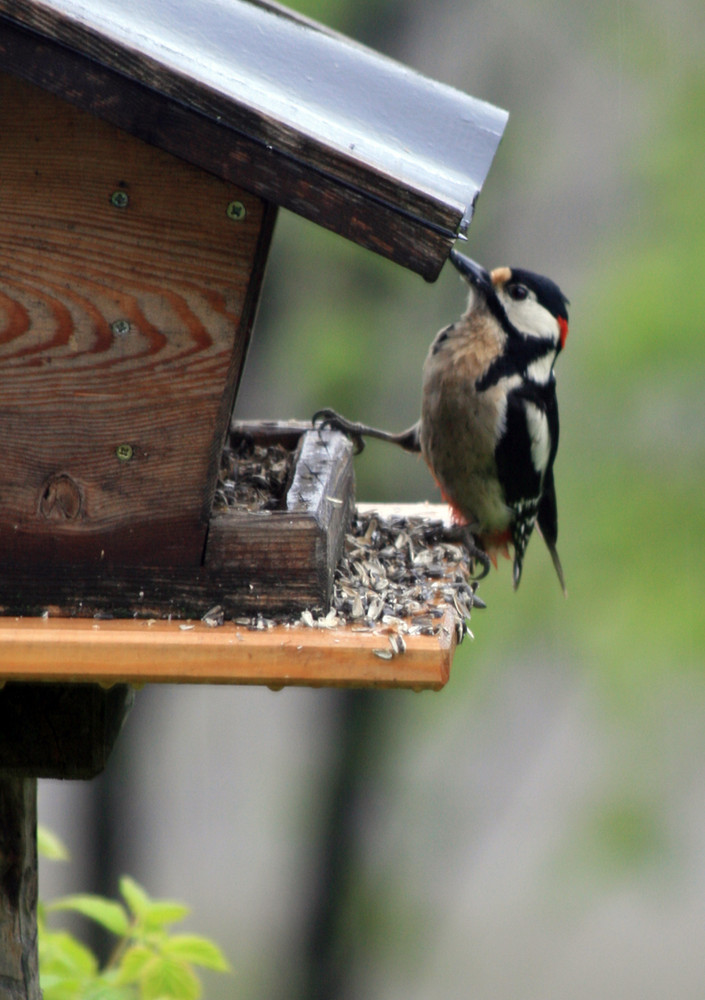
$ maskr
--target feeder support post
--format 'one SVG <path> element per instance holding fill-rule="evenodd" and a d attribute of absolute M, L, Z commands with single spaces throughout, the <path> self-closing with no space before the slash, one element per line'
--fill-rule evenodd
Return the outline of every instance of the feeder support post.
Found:
<path fill-rule="evenodd" d="M 37 890 L 38 881 L 37 858 L 37 779 L 11 776 L 0 769 L 0 1000 L 40 1000 L 37 941 Z"/>

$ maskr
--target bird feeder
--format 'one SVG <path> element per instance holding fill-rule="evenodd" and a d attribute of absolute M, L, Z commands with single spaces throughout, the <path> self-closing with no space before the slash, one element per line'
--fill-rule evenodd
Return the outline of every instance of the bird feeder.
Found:
<path fill-rule="evenodd" d="M 457 236 L 464 234 L 505 124 L 505 112 L 427 79 L 270 2 L 184 0 L 176 22 L 159 0 L 127 9 L 117 0 L 0 0 L 0 433 L 4 445 L 0 477 L 0 606 L 6 616 L 48 616 L 45 636 L 64 665 L 38 679 L 68 679 L 58 630 L 63 617 L 198 618 L 215 604 L 229 617 L 240 612 L 289 613 L 327 605 L 354 498 L 350 449 L 344 438 L 288 425 L 258 424 L 238 429 L 239 438 L 282 444 L 294 458 L 287 495 L 277 509 L 259 513 L 213 507 L 225 448 L 233 446 L 231 417 L 261 289 L 276 213 L 280 205 L 434 280 Z M 0 630 L 0 672 L 15 677 Z"/>
<path fill-rule="evenodd" d="M 373 640 L 342 630 L 252 630 L 236 625 L 237 616 L 294 614 L 328 606 L 354 500 L 351 446 L 340 434 L 274 422 L 231 427 L 231 416 L 260 297 L 278 207 L 283 207 L 434 281 L 457 237 L 463 237 L 504 128 L 506 113 L 413 72 L 267 0 L 182 0 L 178 18 L 159 0 L 124 6 L 121 0 L 0 0 L 0 438 L 3 443 L 0 486 L 0 764 L 6 775 L 90 776 L 102 768 L 129 702 L 129 683 L 148 681 L 373 684 L 439 687 L 446 679 L 454 640 L 419 636 L 392 665 L 374 656 Z M 244 441 L 285 448 L 292 460 L 285 492 L 276 509 L 245 511 L 216 503 L 224 458 Z M 222 608 L 226 623 L 216 629 L 200 619 L 213 604 Z"/>

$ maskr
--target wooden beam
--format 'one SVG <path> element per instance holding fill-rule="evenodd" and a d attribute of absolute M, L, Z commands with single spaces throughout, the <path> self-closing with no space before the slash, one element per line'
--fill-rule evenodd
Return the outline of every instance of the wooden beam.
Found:
<path fill-rule="evenodd" d="M 100 773 L 105 767 L 122 725 L 134 702 L 135 692 L 129 685 L 116 684 L 107 689 L 96 683 L 10 682 L 3 685 L 0 691 L 0 775 L 17 778 L 89 779 Z M 0 988 L 0 1000 L 5 999 Z"/>
<path fill-rule="evenodd" d="M 0 619 L 0 682 L 13 680 L 92 681 L 107 685 L 118 683 L 206 683 L 261 684 L 277 688 L 288 685 L 351 687 L 398 687 L 416 689 L 439 689 L 447 683 L 457 638 L 451 617 L 444 619 L 438 636 L 405 636 L 406 650 L 386 660 L 374 651 L 390 652 L 389 637 L 382 632 L 358 632 L 353 625 L 335 629 L 312 628 L 301 625 L 279 625 L 259 631 L 230 622 L 215 628 L 200 622 L 145 620 L 38 619 L 34 618 Z"/>

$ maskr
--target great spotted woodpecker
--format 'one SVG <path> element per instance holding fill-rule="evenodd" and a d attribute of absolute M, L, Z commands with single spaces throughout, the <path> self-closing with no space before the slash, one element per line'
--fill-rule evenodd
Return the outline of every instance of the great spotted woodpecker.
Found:
<path fill-rule="evenodd" d="M 423 369 L 421 420 L 398 435 L 346 420 L 330 409 L 317 412 L 313 422 L 343 430 L 362 448 L 364 435 L 396 443 L 406 450 L 422 453 L 458 525 L 465 526 L 466 542 L 488 571 L 489 559 L 514 546 L 513 584 L 518 587 L 526 547 L 536 523 L 546 543 L 563 590 L 566 586 L 557 550 L 557 508 L 553 469 L 560 434 L 553 362 L 565 344 L 568 331 L 567 300 L 555 282 L 526 270 L 501 267 L 490 272 L 454 250 L 449 258 L 470 286 L 467 309 L 458 321 L 440 330 L 430 347 Z"/>

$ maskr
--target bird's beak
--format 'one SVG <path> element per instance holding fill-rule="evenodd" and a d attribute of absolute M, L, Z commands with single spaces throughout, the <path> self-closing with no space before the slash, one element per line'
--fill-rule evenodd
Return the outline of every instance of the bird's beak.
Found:
<path fill-rule="evenodd" d="M 458 271 L 468 282 L 472 286 L 483 292 L 486 296 L 490 296 L 495 292 L 489 272 L 479 264 L 473 260 L 459 253 L 455 250 L 451 248 L 449 259 Z"/>

